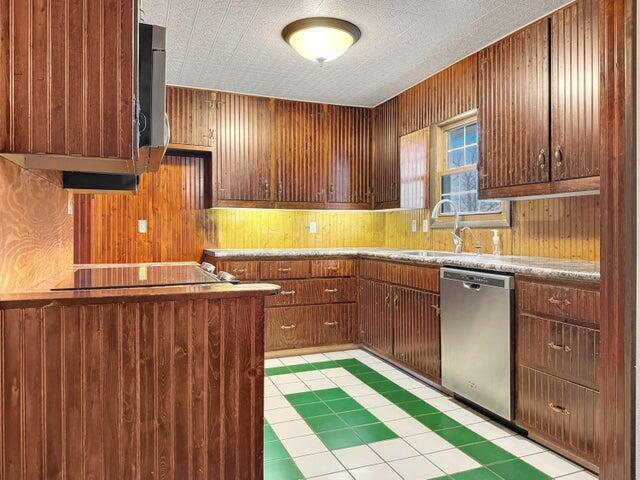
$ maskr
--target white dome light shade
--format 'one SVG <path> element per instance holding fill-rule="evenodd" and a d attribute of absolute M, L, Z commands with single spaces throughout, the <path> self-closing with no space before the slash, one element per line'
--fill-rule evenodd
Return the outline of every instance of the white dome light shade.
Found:
<path fill-rule="evenodd" d="M 299 20 L 288 25 L 282 30 L 282 37 L 303 57 L 321 64 L 335 59 L 344 54 L 360 37 L 360 30 L 354 24 L 338 19 L 322 17 Z"/>

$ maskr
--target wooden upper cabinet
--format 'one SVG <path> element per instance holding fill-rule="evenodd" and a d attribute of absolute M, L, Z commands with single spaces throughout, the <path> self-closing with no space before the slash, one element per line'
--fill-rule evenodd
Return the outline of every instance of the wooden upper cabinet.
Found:
<path fill-rule="evenodd" d="M 324 149 L 326 112 L 323 105 L 315 103 L 281 100 L 275 100 L 275 107 L 276 124 L 275 129 L 275 148 L 277 167 L 277 201 L 302 205 L 324 204 L 326 198 L 326 175 L 324 167 Z"/>
<path fill-rule="evenodd" d="M 599 99 L 600 93 L 598 0 L 580 0 L 554 13 L 551 19 L 551 163 L 551 174 L 554 181 L 599 176 Z"/>
<path fill-rule="evenodd" d="M 479 105 L 480 193 L 481 197 L 508 196 L 513 191 L 503 192 L 491 190 L 527 185 L 549 181 L 549 20 L 545 18 L 513 34 L 481 51 L 479 55 Z"/>
<path fill-rule="evenodd" d="M 214 123 L 217 104 L 214 92 L 207 90 L 178 87 L 167 87 L 167 112 L 171 129 L 170 148 L 184 148 L 197 150 L 204 149 L 210 149 L 214 146 L 215 136 Z"/>
<path fill-rule="evenodd" d="M 400 182 L 398 124 L 398 97 L 395 97 L 373 109 L 373 129 L 372 133 L 374 174 L 375 182 L 375 208 L 391 208 L 398 207 L 400 203 Z"/>
<path fill-rule="evenodd" d="M 428 208 L 429 204 L 429 129 L 425 128 L 400 137 L 400 208 Z"/>
<path fill-rule="evenodd" d="M 366 108 L 348 107 L 329 105 L 327 109 L 328 113 L 328 190 L 327 201 L 332 204 L 355 204 L 363 208 L 367 207 L 371 199 L 370 136 L 370 109 Z"/>
<path fill-rule="evenodd" d="M 219 203 L 226 200 L 233 201 L 258 202 L 270 200 L 272 191 L 271 118 L 271 98 L 258 97 L 218 92 L 216 97 L 215 120 L 215 137 L 214 172 L 216 176 L 214 192 Z"/>
<path fill-rule="evenodd" d="M 0 0 L 0 112 L 0 153 L 17 162 L 22 158 L 29 167 L 61 169 L 54 166 L 52 159 L 65 157 L 66 161 L 58 160 L 58 166 L 67 165 L 74 159 L 74 166 L 81 170 L 86 166 L 84 162 L 108 159 L 100 163 L 104 172 L 131 171 L 131 160 L 137 157 L 134 147 L 135 110 L 133 77 L 135 56 L 133 48 L 137 27 L 135 21 L 136 0 L 121 0 L 92 4 L 78 0 L 64 2 Z M 36 160 L 30 154 L 46 154 Z"/>

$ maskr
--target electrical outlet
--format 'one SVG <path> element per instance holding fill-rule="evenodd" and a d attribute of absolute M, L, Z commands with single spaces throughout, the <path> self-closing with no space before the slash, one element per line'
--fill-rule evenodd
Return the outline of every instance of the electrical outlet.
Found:
<path fill-rule="evenodd" d="M 138 233 L 145 234 L 147 233 L 147 230 L 148 224 L 146 219 L 139 219 L 138 222 Z"/>
<path fill-rule="evenodd" d="M 423 219 L 422 224 L 422 231 L 423 233 L 427 233 L 429 230 L 429 223 L 428 219 Z"/>
<path fill-rule="evenodd" d="M 317 232 L 317 224 L 315 221 L 311 221 L 309 224 L 309 230 L 310 234 L 316 234 Z"/>
<path fill-rule="evenodd" d="M 417 219 L 416 221 L 415 219 L 411 221 L 411 230 L 413 233 L 417 232 Z"/>

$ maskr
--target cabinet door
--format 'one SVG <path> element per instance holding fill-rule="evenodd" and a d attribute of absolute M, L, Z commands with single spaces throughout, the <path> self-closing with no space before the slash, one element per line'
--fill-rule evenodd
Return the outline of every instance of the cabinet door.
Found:
<path fill-rule="evenodd" d="M 214 117 L 216 108 L 215 93 L 207 90 L 178 87 L 167 87 L 166 91 L 167 99 L 167 111 L 171 132 L 170 143 L 176 146 L 213 147 L 215 138 L 214 125 Z"/>
<path fill-rule="evenodd" d="M 366 108 L 344 107 L 330 105 L 328 109 L 328 195 L 327 199 L 329 203 L 348 204 L 354 204 L 363 208 L 367 207 L 370 200 L 371 191 L 370 178 L 370 110 Z"/>
<path fill-rule="evenodd" d="M 326 178 L 323 162 L 324 122 L 325 116 L 322 105 L 315 103 L 276 100 L 276 134 L 275 142 L 277 165 L 277 201 L 282 202 L 288 202 L 306 204 L 321 204 L 325 202 L 326 194 Z"/>
<path fill-rule="evenodd" d="M 392 300 L 394 315 L 393 327 L 394 333 L 394 355 L 398 360 L 435 381 L 440 382 L 440 330 L 439 307 L 439 295 L 427 292 L 401 287 L 394 287 L 392 295 Z"/>
<path fill-rule="evenodd" d="M 400 177 L 398 126 L 398 98 L 394 98 L 375 108 L 373 114 L 373 154 L 375 185 L 375 208 L 391 208 L 399 206 L 400 198 L 400 191 L 399 187 Z"/>
<path fill-rule="evenodd" d="M 360 319 L 361 337 L 362 343 L 379 351 L 384 354 L 391 355 L 393 351 L 393 337 L 392 322 L 390 304 L 392 287 L 386 284 L 366 280 L 362 280 L 360 294 Z"/>
<path fill-rule="evenodd" d="M 484 198 L 505 195 L 495 189 L 549 182 L 549 19 L 544 19 L 517 32 L 481 51 L 479 55 L 479 105 L 480 193 Z M 527 195 L 527 189 L 522 189 L 523 195 Z"/>
<path fill-rule="evenodd" d="M 428 208 L 429 204 L 429 129 L 425 128 L 400 137 L 400 208 Z"/>
<path fill-rule="evenodd" d="M 598 0 L 580 0 L 553 14 L 551 22 L 551 114 L 552 180 L 565 180 L 599 175 L 599 102 L 600 88 L 599 84 L 598 19 Z"/>
<path fill-rule="evenodd" d="M 258 201 L 271 200 L 271 100 L 267 98 L 241 95 L 221 92 L 217 93 L 215 130 L 216 134 L 216 148 L 213 160 L 217 177 L 216 182 L 217 200 Z"/>

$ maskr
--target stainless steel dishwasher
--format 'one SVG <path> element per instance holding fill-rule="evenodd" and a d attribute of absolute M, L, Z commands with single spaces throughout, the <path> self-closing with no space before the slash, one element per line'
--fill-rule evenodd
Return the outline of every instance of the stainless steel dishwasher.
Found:
<path fill-rule="evenodd" d="M 462 397 L 507 420 L 513 420 L 512 389 L 512 364 L 513 360 L 512 345 L 514 280 L 512 276 L 448 268 L 441 268 L 441 351 L 442 385 Z"/>

